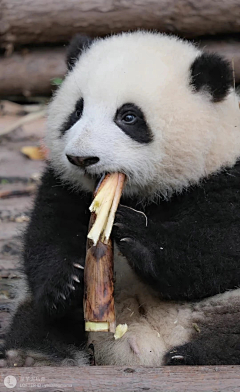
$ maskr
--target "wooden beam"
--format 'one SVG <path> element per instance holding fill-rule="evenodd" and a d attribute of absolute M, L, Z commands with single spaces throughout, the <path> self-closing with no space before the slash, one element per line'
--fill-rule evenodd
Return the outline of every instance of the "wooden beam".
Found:
<path fill-rule="evenodd" d="M 232 33 L 240 32 L 240 25 L 238 16 L 240 12 L 240 2 L 236 0 L 217 0 L 213 1 L 205 0 L 133 0 L 129 1 L 123 0 L 73 0 L 69 1 L 63 0 L 0 0 L 0 45 L 5 48 L 11 45 L 57 42 L 67 42 L 76 32 L 83 32 L 95 36 L 141 28 L 174 33 L 187 37 Z"/>
<path fill-rule="evenodd" d="M 22 51 L 15 53 L 8 57 L 0 57 L 0 97 L 16 95 L 22 95 L 28 97 L 38 95 L 49 96 L 54 88 L 52 81 L 54 78 L 63 77 L 67 70 L 65 62 L 65 49 L 61 47 L 47 48 Z"/>
<path fill-rule="evenodd" d="M 75 391 L 82 392 L 141 392 L 145 391 L 160 392 L 240 392 L 240 366 L 170 367 L 149 368 L 143 367 L 102 367 L 66 367 L 58 368 L 48 367 L 26 368 L 7 368 L 1 369 L 0 376 L 0 392 L 6 392 L 8 389 L 3 385 L 14 382 L 14 378 L 8 378 L 8 376 L 15 376 L 17 385 L 11 390 L 25 392 Z"/>
<path fill-rule="evenodd" d="M 62 78 L 67 71 L 65 61 L 65 47 L 60 47 L 46 48 L 32 49 L 20 52 L 16 52 L 8 57 L 0 56 L 0 97 L 8 97 L 14 95 L 22 95 L 27 97 L 31 97 L 37 95 L 42 95 L 49 96 L 54 88 L 51 81 L 55 78 Z M 240 82 L 240 42 L 235 39 L 215 40 L 211 39 L 207 40 L 206 39 L 199 42 L 201 47 L 208 51 L 218 53 L 225 57 L 232 63 L 234 63 L 235 77 L 236 84 Z"/>

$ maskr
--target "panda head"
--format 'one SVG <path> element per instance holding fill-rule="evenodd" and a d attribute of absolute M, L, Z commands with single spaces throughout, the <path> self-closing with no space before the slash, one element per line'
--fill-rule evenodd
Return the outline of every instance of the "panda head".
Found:
<path fill-rule="evenodd" d="M 233 165 L 240 154 L 240 130 L 237 98 L 232 88 L 233 83 L 231 70 L 228 63 L 217 55 L 204 53 L 191 44 L 175 37 L 154 33 L 138 31 L 133 33 L 126 33 L 92 41 L 86 37 L 76 37 L 70 45 L 67 58 L 69 71 L 66 77 L 49 106 L 47 142 L 50 152 L 51 163 L 62 179 L 77 187 L 92 191 L 97 178 L 106 172 L 124 172 L 127 177 L 126 194 L 149 198 L 162 195 L 166 197 L 183 189 L 227 165 Z"/>

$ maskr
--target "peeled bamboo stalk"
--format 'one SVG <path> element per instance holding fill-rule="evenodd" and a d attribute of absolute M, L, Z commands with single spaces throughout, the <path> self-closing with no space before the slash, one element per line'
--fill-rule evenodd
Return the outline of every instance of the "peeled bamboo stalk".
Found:
<path fill-rule="evenodd" d="M 113 253 L 112 243 L 110 236 L 115 215 L 120 199 L 122 191 L 124 185 L 125 175 L 119 173 L 107 174 L 96 190 L 93 202 L 90 207 L 91 213 L 87 246 L 87 251 L 84 274 L 84 307 L 85 331 L 109 331 L 114 333 L 116 328 L 114 304 L 114 282 Z"/>

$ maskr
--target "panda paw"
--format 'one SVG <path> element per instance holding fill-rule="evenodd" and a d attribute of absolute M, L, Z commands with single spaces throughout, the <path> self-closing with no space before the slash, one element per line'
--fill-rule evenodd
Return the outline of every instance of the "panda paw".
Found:
<path fill-rule="evenodd" d="M 132 266 L 137 262 L 137 268 L 142 269 L 147 262 L 153 258 L 153 254 L 154 242 L 151 237 L 149 233 L 148 224 L 149 223 L 145 214 L 141 212 L 126 206 L 120 205 L 117 211 L 113 228 L 113 237 L 117 244 L 121 252 L 127 259 Z"/>
<path fill-rule="evenodd" d="M 38 309 L 42 309 L 42 312 L 48 315 L 53 316 L 60 316 L 64 315 L 66 309 L 79 299 L 80 303 L 82 298 L 83 277 L 83 273 L 84 267 L 79 263 L 72 263 L 72 265 L 59 273 L 49 273 L 50 279 L 46 281 L 44 285 L 40 284 L 38 289 L 35 293 L 35 303 Z"/>
<path fill-rule="evenodd" d="M 34 358 L 25 351 L 24 350 L 16 349 L 10 349 L 12 350 L 7 350 L 5 354 L 0 356 L 0 368 L 11 367 L 29 367 L 34 366 L 34 362 L 35 362 Z"/>
<path fill-rule="evenodd" d="M 74 351 L 72 347 L 68 349 L 67 348 L 64 357 L 57 352 L 49 354 L 43 350 L 38 351 L 27 349 L 14 349 L 6 350 L 4 355 L 0 355 L 0 368 L 13 367 L 28 367 L 51 366 L 90 366 L 90 354 L 85 350 L 74 349 Z"/>
<path fill-rule="evenodd" d="M 175 366 L 186 365 L 190 366 L 193 365 L 197 365 L 199 364 L 195 354 L 194 355 L 192 344 L 188 343 L 182 346 L 176 347 L 175 347 L 165 354 L 164 361 L 164 365 L 169 366 Z"/>

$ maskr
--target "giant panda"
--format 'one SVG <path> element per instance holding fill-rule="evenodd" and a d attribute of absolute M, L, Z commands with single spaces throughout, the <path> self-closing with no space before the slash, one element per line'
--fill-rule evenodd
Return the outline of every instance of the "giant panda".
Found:
<path fill-rule="evenodd" d="M 233 86 L 233 73 L 228 62 L 215 54 L 205 53 L 193 44 L 175 37 L 146 31 L 136 31 L 93 40 L 77 35 L 68 48 L 67 60 L 69 71 L 49 106 L 46 144 L 49 150 L 49 159 L 44 172 L 24 239 L 23 266 L 26 283 L 25 294 L 18 303 L 5 342 L 2 364 L 19 366 L 60 365 L 90 365 L 94 358 L 96 365 L 201 365 L 240 364 L 240 164 L 240 117 L 238 97 Z M 115 250 L 115 301 L 117 323 L 127 323 L 128 331 L 116 341 L 111 333 L 85 333 L 83 314 L 83 282 L 85 251 L 92 193 L 100 177 L 107 172 L 123 172 L 127 180 L 112 232 Z"/>

